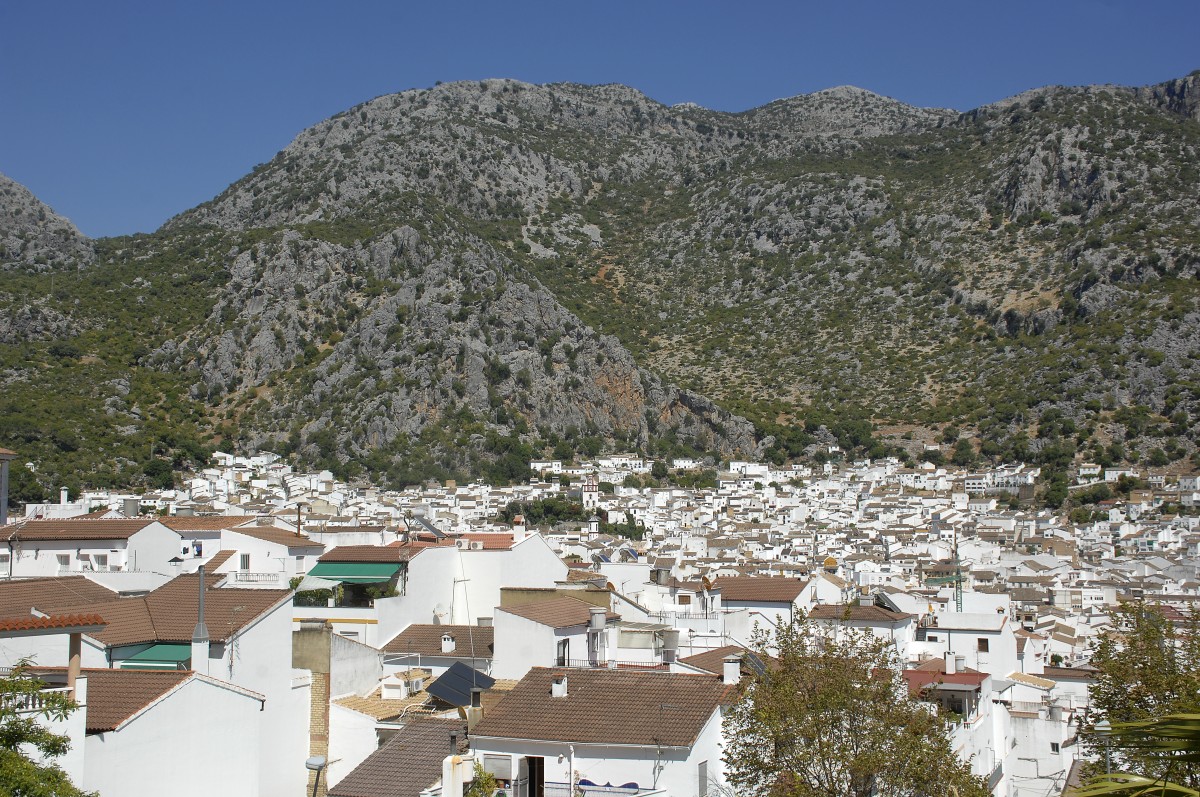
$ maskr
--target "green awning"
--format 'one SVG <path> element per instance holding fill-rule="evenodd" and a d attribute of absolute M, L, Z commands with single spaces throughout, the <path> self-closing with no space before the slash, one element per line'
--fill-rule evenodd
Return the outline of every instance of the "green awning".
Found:
<path fill-rule="evenodd" d="M 309 571 L 308 575 L 344 583 L 377 583 L 390 581 L 402 567 L 400 563 L 383 563 L 361 562 L 355 563 L 319 562 L 313 569 Z"/>
<path fill-rule="evenodd" d="M 184 663 L 190 662 L 191 654 L 191 644 L 164 644 L 154 645 L 120 662 L 120 669 L 180 669 Z"/>

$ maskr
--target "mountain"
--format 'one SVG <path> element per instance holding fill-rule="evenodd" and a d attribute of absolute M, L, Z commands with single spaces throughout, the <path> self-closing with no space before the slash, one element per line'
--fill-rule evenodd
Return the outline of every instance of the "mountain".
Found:
<path fill-rule="evenodd" d="M 89 264 L 94 256 L 91 240 L 79 232 L 70 221 L 56 214 L 23 186 L 0 172 L 0 271 L 18 267 L 40 269 Z"/>
<path fill-rule="evenodd" d="M 1197 74 L 1150 87 L 1048 87 L 968 112 L 915 108 L 861 89 L 840 87 L 738 113 L 664 106 L 627 87 L 485 81 L 449 84 L 377 98 L 306 130 L 269 162 L 151 236 L 97 241 L 94 268 L 59 272 L 57 288 L 27 266 L 0 299 L 10 320 L 0 359 L 24 390 L 0 445 L 29 445 L 57 462 L 71 459 L 32 431 L 47 385 L 77 398 L 78 410 L 55 410 L 79 444 L 121 428 L 102 457 L 114 478 L 138 459 L 125 450 L 188 451 L 206 440 L 279 447 L 309 463 L 406 482 L 427 475 L 521 476 L 517 461 L 531 454 L 613 447 L 795 458 L 823 441 L 874 454 L 960 439 L 958 457 L 1024 458 L 1060 468 L 1075 455 L 1107 461 L 1177 461 L 1194 451 L 1200 351 Z M 12 323 L 22 310 L 17 290 L 62 326 Z"/>

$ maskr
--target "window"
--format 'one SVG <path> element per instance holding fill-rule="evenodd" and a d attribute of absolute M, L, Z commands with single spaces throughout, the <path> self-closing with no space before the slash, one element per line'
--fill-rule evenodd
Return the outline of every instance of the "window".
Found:
<path fill-rule="evenodd" d="M 933 642 L 937 642 L 939 641 L 939 637 L 938 636 L 933 634 L 929 634 L 928 636 L 927 634 L 927 641 Z"/>
<path fill-rule="evenodd" d="M 58 566 L 60 570 L 66 570 L 70 568 L 70 554 L 57 554 L 56 557 Z"/>
<path fill-rule="evenodd" d="M 678 596 L 678 601 L 679 605 L 690 605 L 692 601 L 692 596 L 690 595 L 683 594 Z"/>
<path fill-rule="evenodd" d="M 977 652 L 989 652 L 989 640 L 986 638 L 977 638 Z"/>
<path fill-rule="evenodd" d="M 1060 752 L 1060 744 L 1055 742 L 1050 742 L 1051 752 L 1056 754 Z"/>
<path fill-rule="evenodd" d="M 93 561 L 95 570 L 103 572 L 108 570 L 108 558 L 107 554 L 95 554 L 93 557 Z"/>
<path fill-rule="evenodd" d="M 240 555 L 240 570 L 244 571 L 248 571 L 250 568 L 250 554 L 244 553 Z"/>
<path fill-rule="evenodd" d="M 707 797 L 708 793 L 708 776 L 707 772 L 708 764 L 706 760 L 698 763 L 698 786 L 697 793 L 698 797 Z"/>
<path fill-rule="evenodd" d="M 564 639 L 557 643 L 556 664 L 555 666 L 562 667 L 568 666 L 567 665 L 569 650 L 569 639 Z"/>

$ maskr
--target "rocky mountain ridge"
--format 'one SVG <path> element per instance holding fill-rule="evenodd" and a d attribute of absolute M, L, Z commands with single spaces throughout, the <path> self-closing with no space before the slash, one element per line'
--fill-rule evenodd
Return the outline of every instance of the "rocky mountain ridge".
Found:
<path fill-rule="evenodd" d="M 156 235 L 96 242 L 101 255 L 68 296 L 39 298 L 37 327 L 8 292 L 10 369 L 33 388 L 41 378 L 14 362 L 16 346 L 38 354 L 61 328 L 80 350 L 71 367 L 105 357 L 103 337 L 116 311 L 87 302 L 96 289 L 137 294 L 121 313 L 153 330 L 128 341 L 129 363 L 176 386 L 156 410 L 249 445 L 280 445 L 311 462 L 393 476 L 464 473 L 528 455 L 612 446 L 793 457 L 825 438 L 878 454 L 890 443 L 920 455 L 923 444 L 964 431 L 975 455 L 1002 458 L 1178 459 L 1192 451 L 1200 388 L 1190 376 L 1200 355 L 1197 74 L 1151 87 L 1047 87 L 965 113 L 916 108 L 858 89 L 840 87 L 734 114 L 658 103 L 625 86 L 531 85 L 502 79 L 449 84 L 376 98 L 304 131 L 284 150 L 211 201 L 173 219 Z M 136 438 L 147 426 L 145 403 L 101 390 L 88 400 Z M 149 312 L 170 296 L 187 297 L 168 318 L 152 321 Z"/>

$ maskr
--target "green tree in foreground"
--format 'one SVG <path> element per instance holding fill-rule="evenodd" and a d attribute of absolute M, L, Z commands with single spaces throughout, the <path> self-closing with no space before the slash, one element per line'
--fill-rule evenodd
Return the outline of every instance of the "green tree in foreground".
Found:
<path fill-rule="evenodd" d="M 851 633 L 833 641 L 803 621 L 777 630 L 773 637 L 760 637 L 755 643 L 760 656 L 775 660 L 763 676 L 744 680 L 742 696 L 725 717 L 727 777 L 738 793 L 791 797 L 909 797 L 949 793 L 953 786 L 961 797 L 987 797 L 987 788 L 952 751 L 946 721 L 909 695 L 891 645 L 865 634 Z"/>
<path fill-rule="evenodd" d="M 1193 615 L 1177 623 L 1158 606 L 1139 602 L 1122 606 L 1112 614 L 1115 628 L 1100 639 L 1091 662 L 1098 670 L 1091 690 L 1092 726 L 1107 720 L 1114 728 L 1133 722 L 1132 735 L 1116 736 L 1089 735 L 1085 737 L 1095 758 L 1103 762 L 1107 744 L 1112 769 L 1152 780 L 1165 779 L 1192 789 L 1200 789 L 1200 762 L 1174 756 L 1163 756 L 1159 749 L 1123 742 L 1136 737 L 1140 725 L 1172 715 L 1200 713 L 1200 619 Z"/>
<path fill-rule="evenodd" d="M 29 673 L 24 665 L 18 665 L 8 677 L 0 677 L 0 797 L 85 797 L 86 793 L 77 789 L 58 765 L 34 761 L 23 750 L 27 744 L 45 759 L 57 758 L 67 752 L 71 744 L 67 736 L 51 732 L 44 723 L 48 720 L 61 720 L 76 708 L 76 704 L 61 692 L 41 692 L 43 684 Z M 31 711 L 22 710 L 36 696 L 39 701 L 38 707 Z"/>
<path fill-rule="evenodd" d="M 1200 714 L 1174 714 L 1142 722 L 1121 723 L 1113 726 L 1109 732 L 1097 735 L 1109 748 L 1108 753 L 1133 753 L 1139 761 L 1153 759 L 1164 774 L 1157 778 L 1125 772 L 1108 773 L 1092 778 L 1079 789 L 1071 793 L 1073 797 L 1200 797 L 1200 791 L 1172 781 L 1176 774 L 1190 766 L 1200 762 Z"/>

